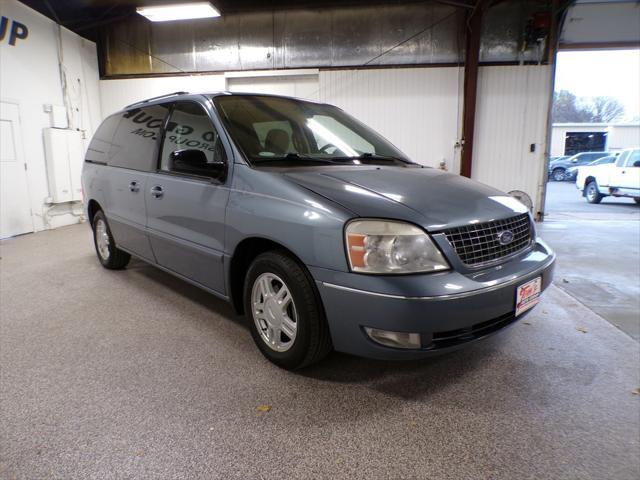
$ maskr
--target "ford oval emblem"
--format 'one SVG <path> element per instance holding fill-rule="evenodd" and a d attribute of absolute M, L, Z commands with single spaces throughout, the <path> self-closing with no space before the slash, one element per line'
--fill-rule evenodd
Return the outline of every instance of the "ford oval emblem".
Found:
<path fill-rule="evenodd" d="M 501 246 L 502 245 L 507 245 L 513 242 L 514 238 L 514 235 L 512 231 L 508 230 L 500 231 L 497 235 L 497 239 Z"/>

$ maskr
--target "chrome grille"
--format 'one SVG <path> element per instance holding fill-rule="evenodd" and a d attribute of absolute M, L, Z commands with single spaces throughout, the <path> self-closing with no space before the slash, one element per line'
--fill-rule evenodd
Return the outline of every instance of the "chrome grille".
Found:
<path fill-rule="evenodd" d="M 494 262 L 502 258 L 516 253 L 530 245 L 532 234 L 531 222 L 528 213 L 511 218 L 453 228 L 444 231 L 446 237 L 463 263 L 470 266 Z M 511 231 L 514 239 L 506 245 L 501 244 L 498 237 L 500 232 Z"/>

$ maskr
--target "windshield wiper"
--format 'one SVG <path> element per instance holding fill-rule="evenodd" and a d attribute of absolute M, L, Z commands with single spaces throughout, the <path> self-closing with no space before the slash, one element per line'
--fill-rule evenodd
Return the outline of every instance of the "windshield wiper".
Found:
<path fill-rule="evenodd" d="M 403 158 L 393 156 L 383 155 L 372 153 L 364 153 L 357 156 L 347 156 L 331 157 L 332 160 L 339 161 L 385 161 L 397 163 L 408 164 L 413 163 Z"/>
<path fill-rule="evenodd" d="M 333 159 L 327 158 L 319 158 L 297 153 L 289 153 L 283 156 L 281 156 L 252 158 L 251 162 L 256 164 L 273 163 L 291 163 L 297 166 L 300 165 L 306 165 L 314 163 L 317 164 L 334 164 Z"/>

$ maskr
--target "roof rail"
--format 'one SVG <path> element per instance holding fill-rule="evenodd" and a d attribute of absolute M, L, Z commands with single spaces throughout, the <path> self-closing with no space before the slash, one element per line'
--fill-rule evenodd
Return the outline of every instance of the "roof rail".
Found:
<path fill-rule="evenodd" d="M 182 91 L 178 91 L 176 92 L 170 93 L 150 98 L 136 102 L 126 106 L 125 109 L 127 109 L 137 105 L 146 103 L 157 100 L 174 96 L 187 94 L 190 92 Z"/>

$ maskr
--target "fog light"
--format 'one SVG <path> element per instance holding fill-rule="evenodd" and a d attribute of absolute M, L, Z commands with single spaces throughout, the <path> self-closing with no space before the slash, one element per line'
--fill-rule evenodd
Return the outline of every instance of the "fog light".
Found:
<path fill-rule="evenodd" d="M 369 337 L 376 342 L 383 345 L 396 348 L 417 349 L 421 348 L 421 341 L 420 334 L 418 333 L 396 332 L 383 330 L 367 327 L 364 328 Z"/>

